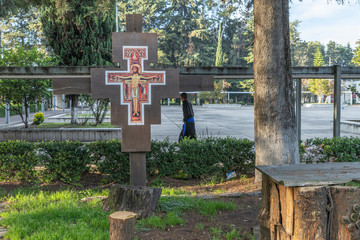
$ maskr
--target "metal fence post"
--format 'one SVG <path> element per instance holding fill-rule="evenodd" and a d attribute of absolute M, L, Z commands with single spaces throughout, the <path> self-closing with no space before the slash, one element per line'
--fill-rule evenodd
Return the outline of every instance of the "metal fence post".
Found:
<path fill-rule="evenodd" d="M 5 103 L 5 122 L 6 124 L 10 124 L 10 108 L 9 103 Z"/>
<path fill-rule="evenodd" d="M 57 96 L 53 95 L 53 113 L 56 114 L 56 97 Z"/>
<path fill-rule="evenodd" d="M 66 95 L 62 94 L 62 106 L 63 114 L 65 111 L 65 96 Z"/>
<path fill-rule="evenodd" d="M 341 111 L 341 66 L 339 65 L 335 65 L 334 68 L 334 106 L 333 125 L 333 137 L 339 137 L 340 135 L 340 131 Z"/>
<path fill-rule="evenodd" d="M 42 97 L 41 102 L 41 112 L 45 113 L 45 105 L 44 101 L 45 101 L 44 97 Z"/>
<path fill-rule="evenodd" d="M 296 117 L 297 135 L 299 140 L 301 140 L 301 94 L 302 88 L 301 83 L 302 85 L 301 79 L 296 79 Z"/>

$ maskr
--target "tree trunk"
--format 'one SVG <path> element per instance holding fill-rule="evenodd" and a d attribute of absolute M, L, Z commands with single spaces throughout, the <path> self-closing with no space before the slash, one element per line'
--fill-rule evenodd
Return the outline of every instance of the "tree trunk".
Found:
<path fill-rule="evenodd" d="M 78 100 L 78 96 L 80 95 L 70 95 L 71 103 L 71 124 L 77 124 L 78 122 L 77 114 Z"/>
<path fill-rule="evenodd" d="M 299 158 L 298 141 L 296 132 L 295 115 L 293 85 L 291 73 L 290 45 L 289 34 L 289 7 L 288 0 L 254 0 L 254 7 L 255 29 L 254 52 L 254 77 L 255 93 L 254 97 L 255 101 L 255 133 L 256 165 L 296 164 L 300 162 Z M 256 173 L 256 181 L 261 180 L 261 174 Z"/>
<path fill-rule="evenodd" d="M 109 218 L 109 240 L 129 240 L 134 239 L 135 227 L 135 219 L 137 215 L 137 214 L 131 212 L 125 211 L 119 211 L 121 212 L 116 212 L 110 215 Z"/>

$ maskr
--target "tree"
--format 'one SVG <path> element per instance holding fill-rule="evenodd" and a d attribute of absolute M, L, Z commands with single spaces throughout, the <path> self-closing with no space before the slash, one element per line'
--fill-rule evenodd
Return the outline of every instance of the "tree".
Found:
<path fill-rule="evenodd" d="M 88 105 L 92 113 L 95 118 L 95 126 L 102 123 L 105 118 L 106 114 L 107 113 L 110 101 L 109 99 L 94 99 L 88 94 L 83 94 L 85 95 L 81 95 L 80 97 L 83 102 Z"/>
<path fill-rule="evenodd" d="M 291 73 L 290 40 L 289 35 L 289 0 L 254 0 L 255 33 L 254 50 L 254 63 L 255 105 L 254 109 L 255 113 L 255 133 L 256 165 L 296 164 L 300 162 L 298 144 L 295 121 L 294 96 L 293 83 Z M 260 180 L 261 176 L 257 173 L 256 180 Z"/>
<path fill-rule="evenodd" d="M 355 66 L 360 66 L 360 40 L 355 43 L 358 45 L 355 50 L 354 57 L 353 55 L 352 64 L 353 62 Z"/>
<path fill-rule="evenodd" d="M 0 104 L 3 108 L 7 103 L 12 111 L 16 112 L 21 118 L 26 128 L 28 127 L 29 116 L 26 110 L 31 104 L 35 104 L 36 101 L 40 101 L 43 97 L 49 94 L 47 89 L 50 87 L 50 80 L 31 80 L 33 79 L 23 80 L 18 79 L 10 80 L 4 80 L 0 80 Z M 56 64 L 55 59 L 47 56 L 34 47 L 28 50 L 23 46 L 18 46 L 17 48 L 6 49 L 2 48 L 0 52 L 1 57 L 0 60 L 0 66 L 48 66 Z M 25 111 L 21 110 L 24 106 Z"/>
<path fill-rule="evenodd" d="M 115 5 L 113 0 L 96 0 L 92 1 L 70 0 L 45 0 L 42 2 L 41 15 L 41 21 L 43 25 L 43 30 L 46 37 L 55 54 L 59 57 L 59 65 L 72 66 L 96 66 L 113 65 L 111 52 L 112 48 L 112 33 L 115 29 L 115 22 L 114 17 Z M 72 102 L 71 123 L 77 123 L 76 112 L 78 99 L 78 95 L 69 95 Z"/>
<path fill-rule="evenodd" d="M 326 47 L 326 52 L 324 56 L 325 64 L 329 66 L 334 65 L 338 65 L 347 66 L 352 65 L 351 60 L 353 56 L 353 51 L 349 43 L 348 42 L 347 46 L 343 46 L 333 41 L 329 41 L 329 42 Z"/>
<path fill-rule="evenodd" d="M 314 94 L 318 96 L 318 102 L 321 103 L 324 95 L 329 95 L 332 91 L 331 87 L 329 83 L 329 80 L 323 79 L 312 79 L 310 82 L 309 87 L 309 91 Z M 320 67 L 318 66 L 324 66 L 325 64 L 322 53 L 321 54 L 320 48 L 317 48 L 315 53 L 314 56 L 314 66 Z"/>
<path fill-rule="evenodd" d="M 300 33 L 298 30 L 299 24 L 300 26 L 300 21 L 296 20 L 294 22 L 290 22 L 290 38 L 291 58 L 292 64 L 295 66 L 305 66 L 306 64 L 307 58 L 306 54 L 304 54 L 307 50 L 307 42 L 302 40 L 300 37 Z"/>
<path fill-rule="evenodd" d="M 26 10 L 24 9 L 20 9 L 10 14 L 6 17 L 0 20 L 0 28 L 2 35 L 2 46 L 8 48 L 12 48 L 18 45 L 25 45 L 29 48 L 35 46 L 38 48 L 45 48 L 45 39 L 42 32 L 42 26 L 39 18 L 40 13 L 37 7 L 31 7 Z"/>

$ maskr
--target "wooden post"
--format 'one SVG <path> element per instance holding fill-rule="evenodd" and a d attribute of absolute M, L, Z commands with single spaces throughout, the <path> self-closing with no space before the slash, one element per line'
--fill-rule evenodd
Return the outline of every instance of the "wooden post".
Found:
<path fill-rule="evenodd" d="M 146 153 L 144 152 L 136 153 L 134 152 L 130 152 L 130 185 L 135 186 L 142 186 L 146 187 Z"/>
<path fill-rule="evenodd" d="M 112 214 L 108 217 L 110 222 L 109 227 L 109 240 L 130 240 L 134 239 L 135 235 L 134 226 L 135 228 L 135 219 L 137 215 L 136 213 L 125 211 L 120 211 Z"/>

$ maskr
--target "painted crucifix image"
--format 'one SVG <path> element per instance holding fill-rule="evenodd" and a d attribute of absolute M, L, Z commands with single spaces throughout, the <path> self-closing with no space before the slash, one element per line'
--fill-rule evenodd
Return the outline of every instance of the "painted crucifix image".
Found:
<path fill-rule="evenodd" d="M 123 46 L 123 59 L 127 61 L 127 71 L 105 71 L 105 85 L 120 85 L 120 101 L 121 105 L 128 105 L 128 125 L 144 125 L 144 105 L 151 105 L 151 85 L 166 85 L 166 75 L 165 71 L 144 71 L 144 60 L 148 59 L 148 46 Z"/>

